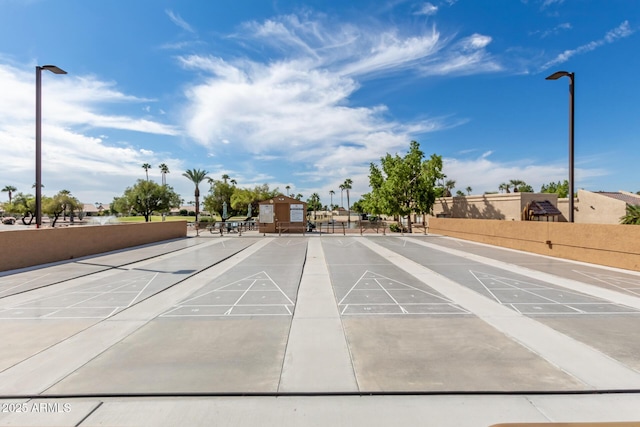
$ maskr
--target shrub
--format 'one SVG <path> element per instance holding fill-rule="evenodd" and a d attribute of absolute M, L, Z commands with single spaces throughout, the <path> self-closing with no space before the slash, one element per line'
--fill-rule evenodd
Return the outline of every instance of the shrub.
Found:
<path fill-rule="evenodd" d="M 405 232 L 407 231 L 406 227 L 403 226 L 397 223 L 391 223 L 389 226 L 390 231 L 395 232 Z"/>

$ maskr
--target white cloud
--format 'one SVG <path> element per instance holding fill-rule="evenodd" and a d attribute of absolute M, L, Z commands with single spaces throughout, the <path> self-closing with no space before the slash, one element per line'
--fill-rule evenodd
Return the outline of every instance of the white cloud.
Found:
<path fill-rule="evenodd" d="M 420 10 L 414 13 L 416 15 L 424 15 L 429 16 L 434 15 L 438 12 L 438 7 L 428 2 L 426 2 L 421 6 Z"/>
<path fill-rule="evenodd" d="M 145 103 L 151 100 L 121 93 L 114 83 L 101 81 L 94 76 L 55 76 L 49 73 L 43 73 L 42 140 L 44 194 L 53 194 L 63 188 L 67 188 L 83 201 L 94 202 L 97 197 L 107 202 L 113 195 L 143 176 L 140 167 L 143 162 L 160 160 L 161 154 L 145 149 L 138 149 L 108 136 L 107 130 L 133 131 L 161 135 L 175 135 L 178 131 L 172 126 L 148 119 L 131 116 L 107 114 L 101 111 L 113 104 Z M 0 91 L 3 95 L 3 101 L 0 105 L 0 139 L 6 148 L 0 158 L 0 168 L 3 183 L 15 185 L 21 192 L 32 192 L 31 186 L 34 181 L 34 74 L 23 70 L 31 67 L 4 63 L 0 63 Z M 181 161 L 169 158 L 164 162 L 177 168 L 181 168 Z"/>
<path fill-rule="evenodd" d="M 634 31 L 630 26 L 628 21 L 625 21 L 617 27 L 607 32 L 603 38 L 582 45 L 574 49 L 566 50 L 551 60 L 546 63 L 541 67 L 541 71 L 549 68 L 552 66 L 566 62 L 573 56 L 595 50 L 596 49 L 607 44 L 613 43 L 619 39 L 627 37 L 634 33 Z"/>
<path fill-rule="evenodd" d="M 165 12 L 172 22 L 184 30 L 191 33 L 194 33 L 195 31 L 180 15 L 176 14 L 171 10 L 167 9 Z"/>
<path fill-rule="evenodd" d="M 305 16 L 288 15 L 261 22 L 252 22 L 241 26 L 244 48 L 273 46 L 276 54 L 269 53 L 269 62 L 237 58 L 229 59 L 208 55 L 191 55 L 178 57 L 179 63 L 184 67 L 198 72 L 200 79 L 187 87 L 185 94 L 188 101 L 182 113 L 183 127 L 190 137 L 214 152 L 240 153 L 268 161 L 278 158 L 309 165 L 312 172 L 304 177 L 337 176 L 342 173 L 367 175 L 369 162 L 378 160 L 387 153 L 405 149 L 408 142 L 422 134 L 459 125 L 463 121 L 449 118 L 426 118 L 405 122 L 397 122 L 385 105 L 355 106 L 350 102 L 353 96 L 371 75 L 381 74 L 406 77 L 418 74 L 467 74 L 496 71 L 502 69 L 486 51 L 492 37 L 476 34 L 456 40 L 455 36 L 444 37 L 434 28 L 419 34 L 404 35 L 398 28 L 356 27 L 352 25 L 331 24 Z"/>
<path fill-rule="evenodd" d="M 487 152 L 476 158 L 443 158 L 443 171 L 449 179 L 456 180 L 456 189 L 462 189 L 471 185 L 474 194 L 481 194 L 487 191 L 498 191 L 498 185 L 503 182 L 507 182 L 512 179 L 521 179 L 533 187 L 535 191 L 539 191 L 542 185 L 567 179 L 568 175 L 566 164 L 537 164 L 531 161 L 509 162 L 496 161 L 491 159 L 492 152 Z M 585 168 L 575 167 L 576 183 L 581 186 L 591 178 L 607 175 L 607 171 L 597 168 Z"/>
<path fill-rule="evenodd" d="M 562 4 L 565 1 L 563 0 L 543 0 L 542 2 L 541 9 L 544 9 L 555 4 L 558 5 Z"/>

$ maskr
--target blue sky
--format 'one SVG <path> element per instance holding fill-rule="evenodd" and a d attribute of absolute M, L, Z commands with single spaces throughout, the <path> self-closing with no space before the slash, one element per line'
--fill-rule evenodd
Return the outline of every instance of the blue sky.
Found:
<path fill-rule="evenodd" d="M 160 181 L 159 163 L 166 163 L 171 170 L 166 180 L 188 201 L 193 200 L 192 184 L 180 174 L 188 168 L 205 169 L 215 179 L 227 173 L 242 187 L 265 183 L 305 196 L 317 191 L 326 205 L 331 191 L 347 178 L 353 179 L 352 201 L 368 190 L 368 165 L 388 153 L 404 153 L 412 139 L 419 141 L 425 154 L 443 155 L 447 177 L 457 181 L 456 189 L 473 188 L 473 193 L 497 191 L 499 183 L 521 178 L 538 190 L 543 183 L 566 179 L 568 143 L 568 78 L 547 82 L 544 77 L 559 70 L 576 72 L 576 187 L 595 191 L 640 190 L 637 168 L 640 158 L 640 83 L 640 2 L 633 0 L 523 0 L 343 1 L 137 0 L 133 1 L 41 0 L 0 0 L 0 186 L 15 185 L 19 191 L 31 192 L 34 179 L 34 66 L 54 63 L 70 74 L 43 73 L 43 171 L 44 195 L 67 189 L 84 202 L 109 202 L 144 175 L 142 163 L 151 163 L 150 177 Z"/>

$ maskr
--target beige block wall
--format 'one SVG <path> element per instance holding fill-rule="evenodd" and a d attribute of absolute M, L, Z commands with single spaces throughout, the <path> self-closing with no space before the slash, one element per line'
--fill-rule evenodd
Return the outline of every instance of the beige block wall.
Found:
<path fill-rule="evenodd" d="M 554 206 L 557 202 L 557 194 L 523 193 L 502 193 L 500 194 L 473 195 L 462 197 L 449 197 L 437 199 L 434 208 L 434 216 L 440 214 L 444 214 L 451 218 L 495 219 L 511 221 L 521 221 L 521 213 L 527 203 L 533 200 L 549 200 Z"/>
<path fill-rule="evenodd" d="M 577 201 L 575 205 L 574 221 L 579 223 L 602 224 L 620 224 L 620 217 L 624 216 L 626 211 L 626 202 L 599 194 L 583 190 L 577 191 Z M 568 206 L 568 198 L 566 202 Z"/>
<path fill-rule="evenodd" d="M 502 221 L 440 218 L 429 218 L 429 233 L 444 235 L 551 256 L 640 271 L 640 226 L 628 225 L 586 224 L 554 222 L 520 221 Z"/>
<path fill-rule="evenodd" d="M 78 226 L 59 228 L 48 228 L 4 231 L 0 233 L 0 246 L 2 253 L 0 260 L 0 271 L 4 271 L 71 259 L 175 238 L 185 237 L 187 232 L 187 221 L 169 221 L 168 222 L 119 224 L 98 226 Z"/>

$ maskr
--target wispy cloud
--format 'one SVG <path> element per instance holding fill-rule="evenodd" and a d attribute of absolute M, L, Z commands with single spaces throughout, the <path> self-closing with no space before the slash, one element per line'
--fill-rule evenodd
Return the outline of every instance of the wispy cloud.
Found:
<path fill-rule="evenodd" d="M 172 22 L 184 30 L 191 33 L 195 33 L 195 31 L 190 24 L 187 23 L 180 15 L 176 14 L 171 10 L 167 9 L 165 12 Z"/>
<path fill-rule="evenodd" d="M 145 104 L 153 100 L 124 93 L 118 90 L 115 83 L 102 81 L 94 76 L 52 76 L 45 74 L 43 78 L 43 156 L 46 160 L 46 166 L 43 170 L 43 180 L 46 194 L 68 187 L 69 179 L 83 183 L 82 188 L 93 188 L 93 193 L 82 193 L 73 188 L 69 188 L 77 197 L 90 197 L 87 201 L 93 202 L 94 197 L 122 190 L 140 176 L 139 165 L 143 162 L 159 159 L 176 168 L 181 167 L 181 160 L 167 158 L 163 153 L 144 152 L 120 139 L 108 142 L 103 135 L 105 129 L 137 132 L 169 136 L 178 135 L 176 127 L 147 118 L 105 113 L 111 104 Z M 3 101 L 0 105 L 0 139 L 5 147 L 11 147 L 0 156 L 0 169 L 5 177 L 11 177 L 12 184 L 18 187 L 19 191 L 30 192 L 33 181 L 33 123 L 34 118 L 33 73 L 23 71 L 28 67 L 20 64 L 10 65 L 0 63 L 0 91 L 3 95 Z"/>
<path fill-rule="evenodd" d="M 555 5 L 559 5 L 563 3 L 565 1 L 563 0 L 543 0 L 541 5 L 541 9 L 543 10 L 555 4 Z"/>
<path fill-rule="evenodd" d="M 269 62 L 244 59 L 227 60 L 219 57 L 198 55 L 180 56 L 179 60 L 184 68 L 207 72 L 205 79 L 190 86 L 186 92 L 188 105 L 183 113 L 185 129 L 193 139 L 215 151 L 232 149 L 253 155 L 286 157 L 293 161 L 312 162 L 317 169 L 325 171 L 351 167 L 379 159 L 388 151 L 395 152 L 414 136 L 456 125 L 460 120 L 429 118 L 400 123 L 393 120 L 385 105 L 350 107 L 350 99 L 363 83 L 363 79 L 373 74 L 399 75 L 403 73 L 418 74 L 472 73 L 494 71 L 501 68 L 484 52 L 492 39 L 479 33 L 454 41 L 454 35 L 444 38 L 434 29 L 419 35 L 403 36 L 398 28 L 379 30 L 348 25 L 328 25 L 320 20 L 289 15 L 243 25 L 244 43 L 271 44 L 276 52 L 285 47 L 281 58 L 270 56 Z"/>
<path fill-rule="evenodd" d="M 418 11 L 414 12 L 414 15 L 424 15 L 428 16 L 435 15 L 439 8 L 431 3 L 427 2 L 422 5 Z"/>
<path fill-rule="evenodd" d="M 534 31 L 529 33 L 531 35 L 538 35 L 542 39 L 543 39 L 552 35 L 556 35 L 564 31 L 572 29 L 572 25 L 569 23 L 562 23 L 550 29 Z"/>
<path fill-rule="evenodd" d="M 630 26 L 628 21 L 625 21 L 617 27 L 607 32 L 603 38 L 582 45 L 574 49 L 566 50 L 541 66 L 541 71 L 545 70 L 555 65 L 565 62 L 575 55 L 582 54 L 596 49 L 607 44 L 613 43 L 619 39 L 627 37 L 634 33 L 634 31 Z"/>

